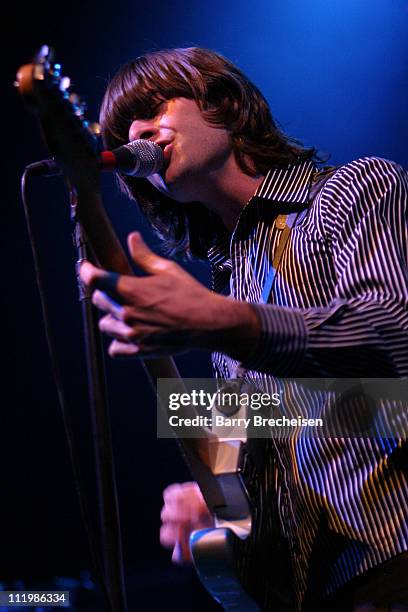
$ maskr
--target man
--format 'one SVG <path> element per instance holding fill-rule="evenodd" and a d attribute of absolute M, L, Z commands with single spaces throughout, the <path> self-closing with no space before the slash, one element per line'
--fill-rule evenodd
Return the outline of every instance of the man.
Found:
<path fill-rule="evenodd" d="M 109 351 L 112 356 L 147 357 L 199 347 L 213 352 L 215 374 L 225 379 L 240 376 L 267 386 L 272 376 L 400 377 L 408 374 L 407 251 L 407 174 L 396 164 L 376 158 L 363 158 L 337 169 L 316 170 L 317 154 L 284 135 L 277 127 L 262 95 L 235 66 L 214 52 L 195 48 L 163 51 L 143 56 L 123 67 L 109 85 L 102 105 L 101 122 L 106 146 L 113 148 L 136 138 L 151 139 L 164 149 L 165 169 L 147 180 L 121 177 L 122 188 L 138 202 L 169 253 L 210 259 L 214 292 L 205 288 L 175 263 L 151 253 L 137 232 L 129 236 L 131 258 L 148 275 L 140 278 L 120 276 L 114 288 L 107 272 L 85 263 L 80 271 L 83 281 L 95 289 L 93 301 L 105 313 L 99 328 L 113 338 Z M 385 448 L 381 440 L 360 438 L 294 439 L 253 443 L 250 453 L 249 487 L 260 523 L 277 531 L 249 570 L 248 589 L 257 596 L 262 609 L 311 610 L 334 608 L 333 596 L 337 596 L 339 610 L 361 609 L 361 601 L 369 601 L 378 610 L 395 603 L 408 605 L 407 583 L 400 578 L 406 574 L 408 541 L 406 445 L 393 438 Z M 185 540 L 192 529 L 210 524 L 212 519 L 194 483 L 170 486 L 166 491 L 161 536 L 163 544 L 174 547 L 174 559 L 189 557 Z M 292 575 L 277 582 L 274 578 L 287 553 Z M 270 579 L 256 586 L 256 571 L 267 564 Z M 280 589 L 286 579 L 290 593 Z M 378 576 L 388 576 L 379 588 Z"/>

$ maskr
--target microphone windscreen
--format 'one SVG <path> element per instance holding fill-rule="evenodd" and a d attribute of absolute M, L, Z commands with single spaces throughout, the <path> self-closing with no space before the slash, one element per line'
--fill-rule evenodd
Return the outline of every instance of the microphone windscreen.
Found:
<path fill-rule="evenodd" d="M 164 157 L 162 149 L 155 143 L 149 140 L 138 139 L 131 142 L 122 147 L 126 149 L 131 153 L 134 161 L 134 170 L 125 172 L 130 175 L 140 177 L 147 177 L 160 171 L 164 165 Z"/>

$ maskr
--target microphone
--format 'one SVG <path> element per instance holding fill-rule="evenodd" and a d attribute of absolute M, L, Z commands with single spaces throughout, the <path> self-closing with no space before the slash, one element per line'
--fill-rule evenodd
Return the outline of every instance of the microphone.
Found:
<path fill-rule="evenodd" d="M 116 170 L 127 175 L 137 177 L 147 177 L 160 171 L 164 165 L 164 157 L 162 149 L 156 144 L 149 140 L 138 139 L 117 148 L 111 151 L 102 151 L 99 155 L 99 163 L 101 171 L 112 171 Z M 52 159 L 47 159 L 30 164 L 25 168 L 31 174 L 45 176 L 45 177 L 62 175 L 62 171 L 56 162 Z"/>

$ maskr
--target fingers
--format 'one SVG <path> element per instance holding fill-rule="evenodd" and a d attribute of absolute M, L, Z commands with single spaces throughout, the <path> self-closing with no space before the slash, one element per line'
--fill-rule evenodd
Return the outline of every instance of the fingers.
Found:
<path fill-rule="evenodd" d="M 190 533 L 196 528 L 197 519 L 190 516 L 184 507 L 176 503 L 174 507 L 170 509 L 171 502 L 169 502 L 163 509 L 161 515 L 162 525 L 160 529 L 160 541 L 163 547 L 169 549 L 173 549 L 172 556 L 172 562 L 180 564 L 191 560 L 191 556 L 189 544 Z"/>
<path fill-rule="evenodd" d="M 179 541 L 177 541 L 174 546 L 171 559 L 173 563 L 180 565 L 181 564 L 185 561 L 184 557 L 183 556 L 183 547 L 181 546 Z M 187 560 L 189 560 L 190 554 L 189 554 L 186 559 Z"/>
<path fill-rule="evenodd" d="M 178 537 L 173 549 L 172 556 L 172 562 L 177 564 L 181 564 L 192 561 L 191 551 L 189 541 L 190 543 L 190 534 L 193 529 L 191 526 L 188 532 L 180 528 L 179 530 Z"/>
<path fill-rule="evenodd" d="M 160 541 L 163 547 L 169 549 L 173 549 L 171 559 L 174 564 L 182 564 L 192 561 L 191 553 L 189 543 L 189 532 L 187 533 L 182 530 L 165 525 L 163 525 L 160 530 Z"/>
<path fill-rule="evenodd" d="M 164 355 L 174 354 L 183 350 L 175 343 L 171 333 L 158 333 L 156 328 L 130 318 L 126 316 L 126 323 L 124 319 L 124 312 L 125 308 L 120 306 L 102 292 L 95 291 L 93 299 L 94 305 L 108 313 L 99 320 L 99 329 L 106 335 L 117 340 L 109 346 L 109 355 L 114 358 L 125 358 L 137 356 L 144 358 L 153 358 Z"/>
<path fill-rule="evenodd" d="M 140 346 L 142 342 L 149 344 L 149 338 L 152 334 L 152 329 L 148 326 L 125 323 L 120 317 L 118 319 L 117 308 L 113 305 L 111 312 L 99 320 L 99 329 L 106 335 L 119 341 L 112 350 L 115 350 L 115 356 L 117 356 L 120 349 L 121 351 L 124 347 L 128 355 L 128 350 L 126 346 L 122 347 L 123 343 L 125 345 L 132 343 Z M 111 305 L 100 305 L 99 301 L 97 302 L 98 307 L 106 311 Z M 101 299 L 105 300 L 105 296 Z"/>
<path fill-rule="evenodd" d="M 92 301 L 95 306 L 106 313 L 108 313 L 117 318 L 121 317 L 123 312 L 123 307 L 116 301 L 111 297 L 104 292 L 99 290 L 95 290 L 92 296 Z"/>
<path fill-rule="evenodd" d="M 137 357 L 145 360 L 148 359 L 159 358 L 165 356 L 177 354 L 183 352 L 177 347 L 151 346 L 147 346 L 143 344 L 138 344 L 133 341 L 132 343 L 126 343 L 116 340 L 110 344 L 108 351 L 110 357 L 117 359 L 124 359 Z"/>
<path fill-rule="evenodd" d="M 131 343 L 122 342 L 118 340 L 113 340 L 110 345 L 108 351 L 109 355 L 113 358 L 129 358 L 139 356 L 140 348 L 137 344 Z"/>
<path fill-rule="evenodd" d="M 164 523 L 160 528 L 160 543 L 164 548 L 171 549 L 175 546 L 178 541 L 179 535 L 179 530 L 178 526 L 170 523 Z"/>
<path fill-rule="evenodd" d="M 193 482 L 181 483 L 172 484 L 163 491 L 164 505 L 161 514 L 162 525 L 160 531 L 160 540 L 162 545 L 167 548 L 173 548 L 172 561 L 176 563 L 180 563 L 191 560 L 191 556 L 189 542 L 190 535 L 192 531 L 213 525 L 213 518 L 207 507 L 197 484 Z"/>
<path fill-rule="evenodd" d="M 87 261 L 84 261 L 80 267 L 80 278 L 84 284 L 94 289 L 96 288 L 108 293 L 113 294 L 117 293 L 120 275 L 116 273 L 107 271 L 99 268 Z"/>
<path fill-rule="evenodd" d="M 141 277 L 119 274 L 101 269 L 86 261 L 81 263 L 79 272 L 82 282 L 88 287 L 94 290 L 95 297 L 94 304 L 107 312 L 112 312 L 112 308 L 106 307 L 109 299 L 113 301 L 113 305 L 118 307 L 123 304 L 139 304 L 143 305 L 145 293 L 151 286 L 147 279 L 153 279 L 152 274 L 148 277 Z M 144 262 L 152 261 L 152 265 L 141 266 L 143 269 L 152 273 L 160 271 L 162 272 L 166 269 L 172 270 L 173 262 L 157 256 L 153 252 L 148 250 L 148 254 L 141 256 Z M 104 294 L 105 299 L 102 298 L 101 293 Z M 147 247 L 143 244 L 142 249 Z"/>
<path fill-rule="evenodd" d="M 141 269 L 149 274 L 155 274 L 174 269 L 174 263 L 167 259 L 159 256 L 150 249 L 143 240 L 139 232 L 134 232 L 128 235 L 128 248 L 133 260 Z M 94 289 L 99 289 L 110 294 L 117 294 L 119 289 L 119 281 L 125 283 L 127 277 L 113 272 L 109 272 L 99 268 L 87 261 L 83 261 L 80 267 L 80 277 L 83 283 Z"/>
<path fill-rule="evenodd" d="M 128 326 L 121 320 L 117 318 L 111 314 L 108 314 L 99 320 L 99 328 L 103 333 L 124 343 L 131 342 L 134 338 L 133 339 L 134 333 L 133 328 Z"/>
<path fill-rule="evenodd" d="M 193 522 L 197 521 L 205 503 L 200 490 L 195 482 L 188 482 L 184 483 L 175 483 L 167 487 L 163 492 L 164 505 L 161 516 L 163 521 Z"/>
<path fill-rule="evenodd" d="M 175 528 L 188 527 L 192 530 L 197 528 L 198 525 L 212 520 L 212 517 L 207 507 L 197 484 L 190 482 L 186 483 L 170 485 L 163 493 L 164 501 L 164 505 L 161 514 L 161 519 L 164 525 L 169 525 Z"/>
<path fill-rule="evenodd" d="M 172 262 L 159 256 L 150 249 L 143 240 L 139 232 L 134 232 L 128 235 L 128 248 L 133 260 L 138 266 L 142 270 L 150 274 L 155 274 L 170 270 Z"/>
<path fill-rule="evenodd" d="M 176 279 L 178 266 L 172 262 L 158 256 L 147 247 L 138 232 L 129 235 L 129 248 L 135 261 L 149 275 L 141 277 L 129 275 L 121 275 L 103 270 L 86 261 L 82 263 L 79 271 L 82 282 L 93 290 L 92 303 L 109 317 L 101 319 L 100 330 L 116 340 L 110 345 L 109 354 L 115 358 L 136 356 L 151 358 L 187 350 L 191 335 L 185 330 L 180 329 L 179 301 L 176 297 L 170 304 L 168 297 Z"/>

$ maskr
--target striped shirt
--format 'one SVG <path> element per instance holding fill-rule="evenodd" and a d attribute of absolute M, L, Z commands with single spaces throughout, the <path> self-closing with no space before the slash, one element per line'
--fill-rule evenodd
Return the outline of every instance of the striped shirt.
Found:
<path fill-rule="evenodd" d="M 282 169 L 272 169 L 242 212 L 232 236 L 226 235 L 209 250 L 214 290 L 227 292 L 234 298 L 252 303 L 261 320 L 261 337 L 255 353 L 244 365 L 218 352 L 212 356 L 215 374 L 221 378 L 235 378 L 245 368 L 245 377 L 269 389 L 277 377 L 408 377 L 408 232 L 407 221 L 408 177 L 407 172 L 395 163 L 378 158 L 362 158 L 338 168 L 311 198 L 309 193 L 317 171 L 310 160 Z M 408 453 L 403 440 L 391 440 L 387 446 L 380 439 L 356 438 L 294 438 L 256 441 L 251 450 L 259 455 L 248 474 L 248 487 L 254 498 L 254 527 L 260 540 L 266 538 L 264 529 L 273 531 L 277 520 L 289 553 L 293 575 L 291 582 L 295 600 L 284 609 L 298 609 L 333 592 L 356 576 L 408 549 Z M 267 303 L 262 303 L 262 293 L 281 234 L 275 216 L 301 210 L 291 232 Z M 261 586 L 263 609 L 280 609 L 273 603 L 274 587 L 267 582 Z M 270 551 L 271 576 L 280 562 Z"/>

